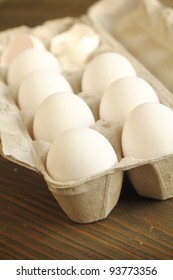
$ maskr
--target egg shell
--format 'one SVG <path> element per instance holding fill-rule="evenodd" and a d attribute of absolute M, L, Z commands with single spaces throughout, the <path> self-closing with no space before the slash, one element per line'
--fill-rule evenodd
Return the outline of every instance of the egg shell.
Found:
<path fill-rule="evenodd" d="M 113 148 L 107 139 L 100 133 L 93 129 L 89 128 L 74 128 L 66 131 L 57 137 L 52 144 L 48 153 L 46 165 L 47 170 L 50 176 L 55 180 L 61 182 L 65 182 L 78 180 L 87 177 L 91 176 L 96 175 L 112 168 L 116 165 L 118 161 L 117 157 Z"/>
<path fill-rule="evenodd" d="M 97 96 L 101 98 L 104 92 L 111 83 L 120 78 L 126 76 L 136 76 L 136 72 L 135 69 L 129 60 L 124 56 L 118 53 L 114 52 L 103 52 L 105 53 L 98 54 L 93 58 L 91 60 L 86 66 L 85 70 L 84 71 L 81 83 L 82 91 L 89 95 Z"/>
<path fill-rule="evenodd" d="M 23 80 L 19 88 L 18 99 L 18 103 L 19 107 L 23 110 L 26 110 L 35 113 L 38 107 L 44 99 L 53 94 L 57 92 L 69 92 L 73 93 L 72 87 L 71 86 L 67 80 L 56 70 L 42 69 L 31 72 L 24 80 Z"/>
<path fill-rule="evenodd" d="M 99 112 L 100 118 L 110 121 L 115 121 L 120 122 L 123 126 L 128 115 L 134 108 L 143 103 L 150 102 L 159 102 L 158 97 L 155 91 L 148 82 L 139 77 L 134 77 L 130 76 L 128 77 L 124 77 L 119 79 L 114 82 L 107 88 L 102 97 L 100 104 Z"/>
<path fill-rule="evenodd" d="M 56 93 L 48 97 L 41 103 L 36 112 L 34 117 L 33 126 L 33 135 L 36 140 L 43 140 L 52 143 L 56 137 L 66 130 L 77 127 L 89 127 L 94 125 L 95 121 L 92 112 L 87 104 L 78 96 L 74 94 L 61 92 L 62 93 Z"/>
<path fill-rule="evenodd" d="M 18 33 L 9 44 L 4 52 L 1 57 L 1 61 L 0 61 L 2 66 L 9 66 L 15 57 L 20 53 L 26 49 L 31 48 L 41 49 L 45 49 L 44 45 L 43 44 L 39 39 L 34 36 L 30 34 L 24 33 Z"/>
<path fill-rule="evenodd" d="M 79 65 L 85 63 L 91 54 L 96 51 L 100 43 L 100 38 L 99 34 L 95 32 L 93 28 L 83 23 L 75 23 L 70 29 L 55 36 L 51 39 L 50 44 L 50 48 L 51 52 L 56 54 L 57 55 L 64 55 L 68 57 L 71 61 Z"/>
<path fill-rule="evenodd" d="M 18 91 L 21 83 L 26 76 L 32 72 L 39 69 L 49 69 L 56 70 L 60 72 L 61 70 L 60 64 L 53 54 L 46 50 L 40 50 L 32 48 L 25 50 L 17 56 L 15 58 L 12 62 L 9 68 L 7 75 L 7 81 L 13 93 L 15 100 L 17 97 Z"/>
<path fill-rule="evenodd" d="M 123 128 L 122 137 L 122 148 L 124 156 L 128 157 L 141 158 L 146 158 L 144 159 L 160 156 L 168 155 L 173 153 L 173 111 L 165 105 L 159 103 L 149 102 L 150 103 L 145 103 L 138 106 L 128 115 L 127 119 Z"/>

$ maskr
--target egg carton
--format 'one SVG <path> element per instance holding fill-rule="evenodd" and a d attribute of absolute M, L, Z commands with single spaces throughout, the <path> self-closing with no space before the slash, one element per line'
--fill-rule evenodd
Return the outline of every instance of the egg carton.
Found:
<path fill-rule="evenodd" d="M 172 169 L 173 155 L 148 159 L 122 158 L 121 137 L 122 128 L 118 123 L 112 122 L 108 122 L 98 119 L 99 100 L 90 97 L 83 93 L 80 93 L 80 81 L 84 66 L 77 70 L 74 64 L 68 64 L 69 69 L 64 68 L 64 74 L 74 88 L 90 107 L 97 121 L 93 129 L 95 129 L 104 135 L 112 145 L 118 156 L 119 161 L 117 165 L 111 169 L 91 177 L 65 183 L 54 181 L 47 172 L 45 167 L 45 163 L 50 144 L 46 142 L 42 141 L 33 140 L 28 130 L 30 117 L 27 114 L 19 109 L 11 97 L 9 88 L 6 84 L 6 74 L 8 69 L 0 67 L 0 118 L 1 152 L 2 156 L 16 163 L 39 173 L 44 177 L 49 189 L 63 210 L 71 220 L 80 223 L 89 223 L 106 218 L 111 211 L 117 204 L 121 191 L 124 174 L 127 171 L 135 189 L 140 195 L 157 199 L 167 199 L 173 196 L 173 177 L 171 173 Z M 18 33 L 22 31 L 32 34 L 40 39 L 48 49 L 51 38 L 59 33 L 69 29 L 74 24 L 78 22 L 82 22 L 91 26 L 95 29 L 100 36 L 101 40 L 101 44 L 96 53 L 106 51 L 115 51 L 127 57 L 136 69 L 138 75 L 150 83 L 156 91 L 161 102 L 171 108 L 173 108 L 173 97 L 169 90 L 131 54 L 124 47 L 121 43 L 110 35 L 95 19 L 97 13 L 95 7 L 90 9 L 88 14 L 79 18 L 66 18 L 53 20 L 46 22 L 42 25 L 32 28 L 23 26 L 4 31 L 0 33 L 0 56 L 12 38 Z M 120 5 L 114 1 L 114 5 Z M 98 17 L 100 11 L 98 8 Z"/>

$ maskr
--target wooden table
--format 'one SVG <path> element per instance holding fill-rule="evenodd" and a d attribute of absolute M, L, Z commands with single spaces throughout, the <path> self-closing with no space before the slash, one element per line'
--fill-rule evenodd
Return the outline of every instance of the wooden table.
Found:
<path fill-rule="evenodd" d="M 9 259 L 67 259 L 87 259 L 91 260 L 96 259 L 173 259 L 173 198 L 166 201 L 160 201 L 139 197 L 135 192 L 126 178 L 125 180 L 121 196 L 117 205 L 105 220 L 94 223 L 83 225 L 72 222 L 60 208 L 50 192 L 49 192 L 46 184 L 42 177 L 34 172 L 17 165 L 6 160 L 1 157 L 0 160 L 0 259 Z M 26 24 L 30 26 L 34 26 L 42 23 L 48 19 L 67 16 L 78 16 L 86 11 L 87 7 L 96 1 L 65 0 L 61 1 L 51 0 L 24 0 L 12 0 L 0 5 L 0 28 L 1 30 L 15 26 Z"/>

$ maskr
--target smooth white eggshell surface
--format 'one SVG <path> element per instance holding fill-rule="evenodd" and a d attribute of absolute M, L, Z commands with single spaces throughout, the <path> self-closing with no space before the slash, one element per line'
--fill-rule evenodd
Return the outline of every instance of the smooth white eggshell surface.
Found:
<path fill-rule="evenodd" d="M 40 140 L 44 140 L 48 142 L 53 142 L 56 137 L 66 130 L 73 128 L 80 127 L 88 127 L 92 126 L 95 122 L 94 117 L 88 105 L 78 96 L 74 94 L 61 92 L 63 93 L 56 93 L 48 97 L 41 103 L 36 112 L 34 117 L 33 126 L 33 134 L 35 139 Z"/>
<path fill-rule="evenodd" d="M 19 88 L 20 85 L 23 80 L 27 75 L 36 70 L 41 69 L 49 69 L 56 70 L 60 72 L 61 70 L 60 64 L 53 54 L 46 50 L 40 50 L 32 48 L 25 50 L 15 57 L 10 66 L 8 72 L 7 77 L 7 81 L 11 88 L 15 96 L 17 95 Z"/>
<path fill-rule="evenodd" d="M 26 49 L 31 48 L 41 49 L 45 49 L 44 45 L 43 44 L 39 39 L 34 36 L 30 34 L 25 33 L 21 33 L 17 35 L 16 35 L 14 39 L 10 42 L 5 51 L 2 55 L 1 58 L 1 65 L 4 66 L 9 66 L 15 57 L 20 53 Z"/>
<path fill-rule="evenodd" d="M 38 107 L 44 99 L 48 97 L 48 96 L 57 92 L 73 92 L 72 88 L 68 81 L 57 71 L 55 70 L 42 69 L 31 72 L 24 80 L 23 80 L 19 88 L 18 99 L 18 104 L 21 109 L 30 111 L 35 113 Z"/>
<path fill-rule="evenodd" d="M 105 92 L 102 97 L 100 104 L 99 115 L 100 113 L 100 118 L 109 121 L 117 121 L 123 125 L 129 113 L 137 106 L 143 103 L 148 102 L 160 102 L 156 93 L 149 83 L 142 78 L 133 76 L 128 77 L 124 77 L 117 80 L 110 85 Z"/>
<path fill-rule="evenodd" d="M 117 164 L 117 157 L 114 150 L 111 145 L 105 137 L 98 132 L 90 128 L 81 128 L 79 129 L 72 129 L 65 132 L 58 137 L 52 144 L 48 153 L 46 165 L 49 175 L 55 180 L 63 182 L 85 178 L 89 176 L 95 175 L 112 168 Z"/>
<path fill-rule="evenodd" d="M 100 54 L 96 56 L 86 65 L 86 69 L 84 71 L 81 83 L 82 89 L 82 91 L 86 93 L 88 95 L 101 97 L 102 96 L 104 92 L 111 83 L 120 78 L 126 76 L 136 76 L 136 72 L 130 61 L 127 58 L 120 54 L 115 52 L 106 52 Z"/>
<path fill-rule="evenodd" d="M 156 157 L 166 155 L 173 153 L 173 111 L 165 105 L 158 103 L 145 103 L 138 106 L 129 114 L 125 123 L 122 134 L 122 145 L 123 153 L 125 157 L 143 158 L 147 159 L 151 157 Z"/>

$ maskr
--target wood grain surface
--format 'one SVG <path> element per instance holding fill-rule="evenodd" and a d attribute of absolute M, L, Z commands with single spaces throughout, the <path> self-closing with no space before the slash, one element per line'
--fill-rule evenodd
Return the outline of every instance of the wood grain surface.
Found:
<path fill-rule="evenodd" d="M 82 260 L 87 259 L 91 260 L 96 259 L 173 259 L 173 199 L 161 201 L 139 197 L 135 192 L 125 176 L 123 187 L 120 199 L 117 205 L 105 220 L 94 223 L 83 225 L 72 222 L 61 209 L 49 191 L 45 182 L 41 176 L 34 172 L 6 160 L 1 157 L 0 160 L 0 259 L 37 259 Z M 0 4 L 0 30 L 20 25 L 26 24 L 30 26 L 34 26 L 42 23 L 48 19 L 67 16 L 78 16 L 86 12 L 87 7 L 97 1 L 61 0 L 63 1 L 49 0 L 24 0 L 12 0 Z"/>

